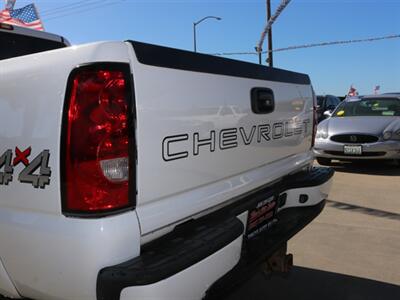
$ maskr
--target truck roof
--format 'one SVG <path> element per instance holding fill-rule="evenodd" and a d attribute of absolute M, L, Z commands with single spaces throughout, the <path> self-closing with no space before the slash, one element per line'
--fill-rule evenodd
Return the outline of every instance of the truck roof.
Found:
<path fill-rule="evenodd" d="M 30 29 L 4 23 L 0 23 L 0 60 L 4 60 L 26 55 L 67 47 L 70 45 L 68 41 L 61 36 L 45 32 Z"/>
<path fill-rule="evenodd" d="M 47 32 L 35 30 L 31 29 L 0 22 L 0 32 L 4 32 L 21 35 L 33 37 L 37 38 L 59 42 L 63 43 L 66 46 L 70 46 L 70 44 L 68 40 L 61 36 Z"/>

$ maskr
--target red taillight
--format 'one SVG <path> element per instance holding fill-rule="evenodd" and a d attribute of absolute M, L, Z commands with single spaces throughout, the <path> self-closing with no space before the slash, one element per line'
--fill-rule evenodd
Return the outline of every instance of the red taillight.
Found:
<path fill-rule="evenodd" d="M 68 213 L 101 213 L 117 210 L 132 206 L 129 197 L 129 147 L 130 143 L 129 136 L 129 82 L 126 72 L 117 68 L 89 68 L 78 68 L 71 76 L 70 83 L 70 94 L 66 103 L 64 141 L 64 185 L 63 197 L 64 211 Z"/>

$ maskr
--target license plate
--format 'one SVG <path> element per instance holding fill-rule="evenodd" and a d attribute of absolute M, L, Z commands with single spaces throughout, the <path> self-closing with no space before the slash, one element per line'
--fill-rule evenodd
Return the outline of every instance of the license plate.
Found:
<path fill-rule="evenodd" d="M 273 196 L 269 198 L 261 201 L 256 205 L 256 207 L 251 210 L 249 210 L 247 226 L 247 238 L 250 239 L 272 227 L 277 221 L 275 217 L 277 202 Z"/>
<path fill-rule="evenodd" d="M 354 146 L 356 145 L 345 145 L 344 148 L 344 154 L 347 155 L 362 155 L 362 146 L 360 145 Z"/>

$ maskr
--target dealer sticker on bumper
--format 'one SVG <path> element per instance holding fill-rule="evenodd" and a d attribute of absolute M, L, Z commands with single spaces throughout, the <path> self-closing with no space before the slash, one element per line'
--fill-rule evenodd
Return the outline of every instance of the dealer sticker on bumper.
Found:
<path fill-rule="evenodd" d="M 247 238 L 251 239 L 253 237 L 267 230 L 273 226 L 277 221 L 275 217 L 276 209 L 276 201 L 274 196 L 270 197 L 270 198 L 260 201 L 254 209 L 250 210 L 248 215 L 247 234 Z"/>

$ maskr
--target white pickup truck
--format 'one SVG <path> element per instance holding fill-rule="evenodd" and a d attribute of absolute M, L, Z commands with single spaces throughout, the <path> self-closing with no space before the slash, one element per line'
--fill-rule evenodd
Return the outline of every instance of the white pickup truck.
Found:
<path fill-rule="evenodd" d="M 321 213 L 330 187 L 333 171 L 328 168 L 313 168 L 312 144 L 316 126 L 313 91 L 308 75 L 238 61 L 132 41 L 120 42 L 102 42 L 73 46 L 60 36 L 0 24 L 0 294 L 8 298 L 51 299 L 196 299 L 217 297 L 219 292 L 259 266 L 285 246 L 288 240 Z"/>

